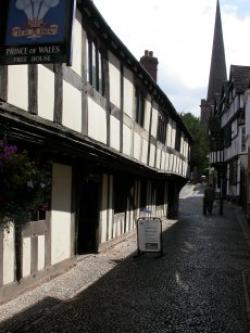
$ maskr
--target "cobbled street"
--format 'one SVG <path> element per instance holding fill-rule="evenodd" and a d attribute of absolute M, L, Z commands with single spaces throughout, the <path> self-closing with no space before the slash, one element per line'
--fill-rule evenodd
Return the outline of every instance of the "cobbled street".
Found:
<path fill-rule="evenodd" d="M 145 332 L 152 333 L 168 332 L 189 333 L 215 333 L 219 332 L 228 333 L 238 333 L 249 332 L 248 319 L 249 304 L 248 293 L 250 262 L 250 248 L 238 221 L 237 210 L 234 206 L 228 204 L 225 208 L 224 218 L 218 215 L 218 207 L 215 207 L 213 216 L 206 217 L 202 216 L 202 188 L 189 185 L 182 191 L 180 203 L 180 217 L 179 221 L 164 222 L 164 257 L 158 258 L 152 254 L 146 254 L 135 259 L 136 243 L 135 238 L 131 238 L 119 246 L 114 248 L 107 253 L 87 258 L 82 263 L 87 270 L 96 266 L 101 268 L 105 262 L 111 266 L 91 284 L 75 296 L 64 301 L 54 300 L 55 305 L 46 305 L 41 302 L 39 306 L 25 310 L 20 314 L 6 320 L 0 325 L 0 332 L 44 332 L 119 333 L 141 333 Z M 123 249 L 127 249 L 129 256 L 124 256 Z M 33 313 L 40 313 L 38 317 Z"/>

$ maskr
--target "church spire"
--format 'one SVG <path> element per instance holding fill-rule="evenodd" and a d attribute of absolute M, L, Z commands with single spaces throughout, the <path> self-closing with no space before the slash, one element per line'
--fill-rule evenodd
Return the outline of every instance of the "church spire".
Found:
<path fill-rule="evenodd" d="M 224 46 L 223 33 L 222 27 L 221 14 L 219 0 L 217 0 L 217 4 L 215 22 L 212 54 L 210 71 L 209 82 L 207 97 L 207 102 L 213 104 L 214 95 L 221 92 L 222 83 L 227 80 L 226 63 Z"/>

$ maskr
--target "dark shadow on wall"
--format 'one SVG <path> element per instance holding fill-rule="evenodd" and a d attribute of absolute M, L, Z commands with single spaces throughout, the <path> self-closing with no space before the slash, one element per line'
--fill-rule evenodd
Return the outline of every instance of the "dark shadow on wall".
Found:
<path fill-rule="evenodd" d="M 218 275 L 213 269 L 216 260 L 221 261 L 221 266 L 227 262 L 227 256 L 218 257 L 218 247 L 208 247 L 208 237 L 214 243 L 218 227 L 222 229 L 223 241 L 228 242 L 226 230 L 226 223 L 222 218 L 214 222 L 210 220 L 201 220 L 202 200 L 198 197 L 182 199 L 180 203 L 181 213 L 181 219 L 163 233 L 165 256 L 157 260 L 156 255 L 146 254 L 137 258 L 131 256 L 117 264 L 116 267 L 74 298 L 57 306 L 60 301 L 52 298 L 48 298 L 1 324 L 0 333 L 42 332 L 51 333 L 59 332 L 104 333 L 120 333 L 196 332 L 230 332 L 229 327 L 234 332 L 240 333 L 247 332 L 247 314 L 242 310 L 241 297 L 243 292 L 240 288 L 241 274 L 237 271 L 230 271 L 231 278 L 225 278 L 221 284 L 217 284 L 217 278 L 230 273 L 219 270 Z M 193 216 L 186 213 L 195 205 Z M 233 295 L 227 295 L 231 289 Z M 197 213 L 197 218 L 192 217 Z"/>

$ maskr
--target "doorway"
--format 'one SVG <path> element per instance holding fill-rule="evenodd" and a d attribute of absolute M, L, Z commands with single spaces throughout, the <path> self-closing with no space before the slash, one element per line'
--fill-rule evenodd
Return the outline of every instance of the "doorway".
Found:
<path fill-rule="evenodd" d="M 79 187 L 79 202 L 78 213 L 77 248 L 77 254 L 84 254 L 96 252 L 98 251 L 99 233 L 99 220 L 100 200 L 100 196 L 101 178 L 99 174 L 89 174 L 80 182 Z"/>

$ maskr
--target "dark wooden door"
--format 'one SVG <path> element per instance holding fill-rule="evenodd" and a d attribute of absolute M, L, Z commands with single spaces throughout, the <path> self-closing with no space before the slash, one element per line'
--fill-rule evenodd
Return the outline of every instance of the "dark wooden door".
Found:
<path fill-rule="evenodd" d="M 77 250 L 78 254 L 91 253 L 96 252 L 98 248 L 99 217 L 100 203 L 100 177 L 97 175 L 92 175 L 85 178 L 80 185 L 79 210 L 78 225 L 77 246 Z"/>

